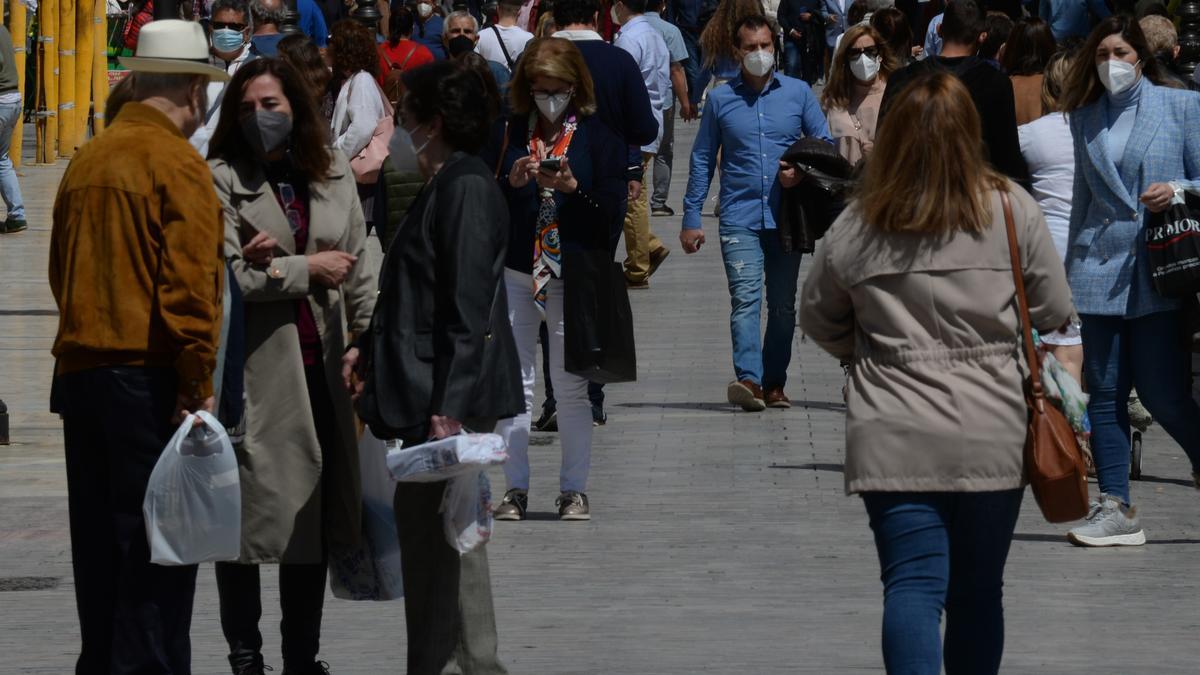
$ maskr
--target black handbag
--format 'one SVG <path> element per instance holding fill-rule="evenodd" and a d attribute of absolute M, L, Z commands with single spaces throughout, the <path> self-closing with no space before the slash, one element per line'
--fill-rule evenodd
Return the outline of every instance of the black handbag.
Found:
<path fill-rule="evenodd" d="M 564 291 L 564 366 L 566 371 L 594 382 L 604 384 L 636 381 L 636 355 L 632 315 L 624 273 L 620 264 L 613 262 L 611 253 L 606 250 L 569 250 L 564 250 L 562 268 Z"/>
<path fill-rule="evenodd" d="M 1186 192 L 1185 203 L 1173 203 L 1165 212 L 1152 215 L 1145 229 L 1145 235 L 1151 278 L 1156 291 L 1162 296 L 1170 298 L 1186 298 L 1200 292 L 1200 198 Z"/>

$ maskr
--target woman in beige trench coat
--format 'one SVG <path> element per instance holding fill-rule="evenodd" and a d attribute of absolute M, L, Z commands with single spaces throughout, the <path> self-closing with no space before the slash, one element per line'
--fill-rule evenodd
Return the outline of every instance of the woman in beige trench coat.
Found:
<path fill-rule="evenodd" d="M 222 625 L 229 647 L 233 673 L 262 673 L 258 563 L 280 563 L 284 674 L 325 673 L 317 657 L 328 551 L 355 543 L 361 515 L 355 419 L 348 393 L 340 385 L 340 361 L 349 337 L 367 328 L 374 306 L 376 277 L 364 258 L 366 233 L 353 173 L 342 154 L 329 150 L 325 127 L 295 70 L 271 58 L 248 62 L 230 83 L 211 145 L 210 163 L 225 219 L 227 257 L 245 300 L 245 439 L 238 451 L 243 505 L 241 558 L 235 563 L 217 563 Z"/>

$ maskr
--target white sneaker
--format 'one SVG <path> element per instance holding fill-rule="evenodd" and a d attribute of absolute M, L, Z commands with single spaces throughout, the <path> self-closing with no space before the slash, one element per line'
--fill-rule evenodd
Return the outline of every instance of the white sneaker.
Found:
<path fill-rule="evenodd" d="M 1101 494 L 1098 500 L 1092 501 L 1087 518 L 1087 523 L 1069 531 L 1067 540 L 1078 546 L 1096 547 L 1113 546 L 1140 546 L 1145 544 L 1146 538 L 1137 518 L 1136 507 L 1126 507 L 1117 499 L 1109 495 Z"/>

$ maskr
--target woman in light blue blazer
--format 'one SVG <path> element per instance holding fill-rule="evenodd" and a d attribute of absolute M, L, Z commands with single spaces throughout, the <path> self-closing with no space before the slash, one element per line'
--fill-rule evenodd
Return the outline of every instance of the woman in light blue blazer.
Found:
<path fill-rule="evenodd" d="M 1130 441 L 1127 402 L 1131 387 L 1136 386 L 1144 404 L 1167 433 L 1182 446 L 1193 464 L 1193 477 L 1200 488 L 1200 410 L 1190 396 L 1187 357 L 1179 339 L 1179 302 L 1157 295 L 1152 285 L 1143 231 L 1149 216 L 1167 209 L 1177 184 L 1200 179 L 1200 94 L 1166 86 L 1169 80 L 1154 57 L 1135 19 L 1120 15 L 1102 21 L 1087 40 L 1072 71 L 1065 100 L 1074 141 L 1075 173 L 1066 267 L 1075 302 L 1082 321 L 1085 375 L 1091 397 L 1092 447 L 1101 493 L 1089 513 L 1087 522 L 1067 535 L 1074 544 L 1085 546 L 1140 545 L 1146 541 L 1129 494 Z"/>

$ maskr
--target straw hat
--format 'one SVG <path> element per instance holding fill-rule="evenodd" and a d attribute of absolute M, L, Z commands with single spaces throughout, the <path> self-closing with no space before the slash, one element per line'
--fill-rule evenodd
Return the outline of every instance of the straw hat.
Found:
<path fill-rule="evenodd" d="M 202 27 L 197 22 L 168 19 L 148 23 L 140 29 L 135 57 L 119 57 L 121 65 L 134 72 L 205 75 L 214 80 L 229 81 L 229 74 L 223 69 L 209 63 L 209 46 Z"/>

